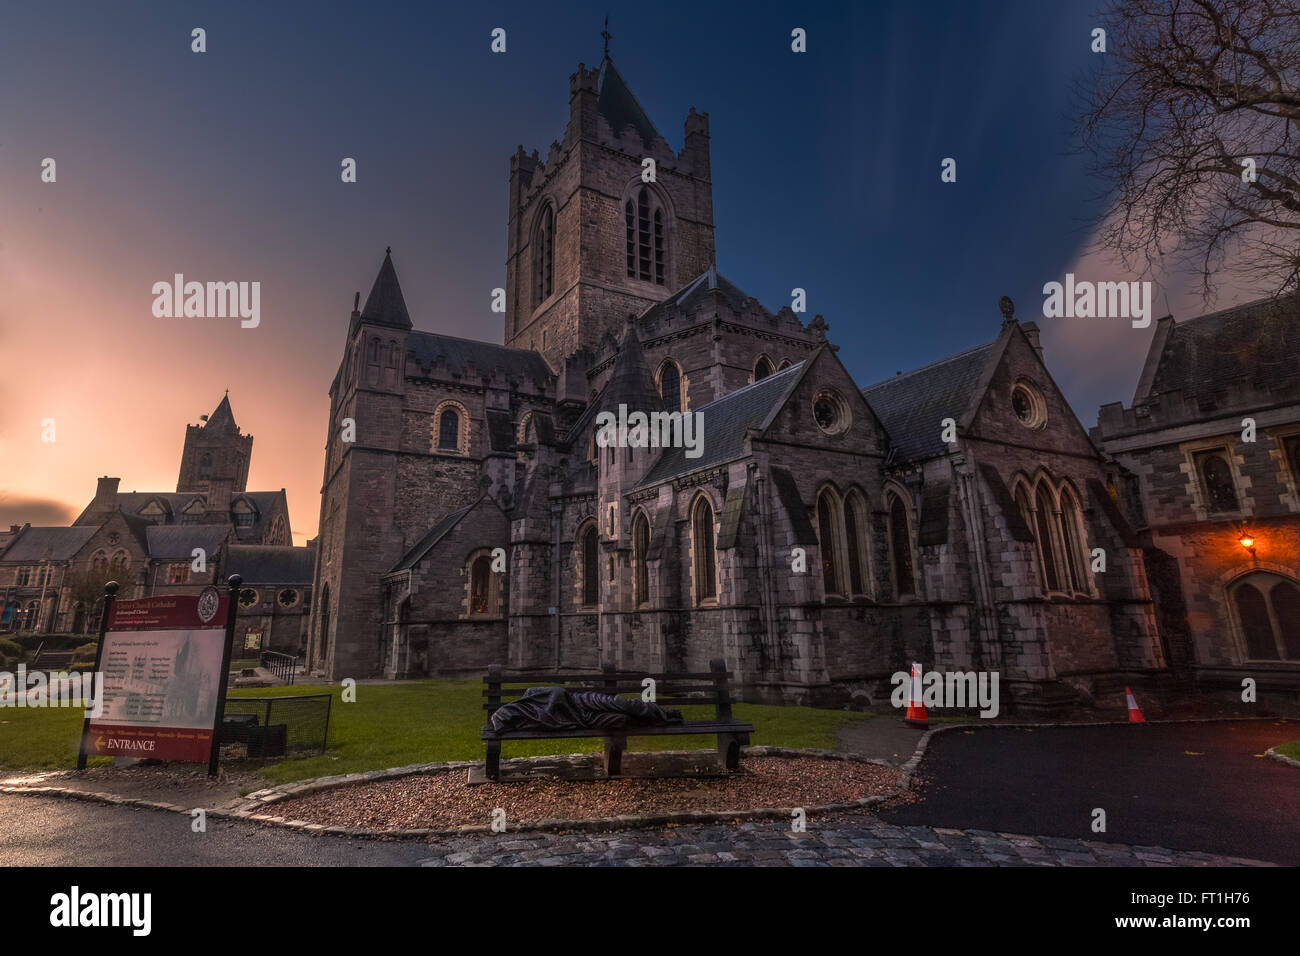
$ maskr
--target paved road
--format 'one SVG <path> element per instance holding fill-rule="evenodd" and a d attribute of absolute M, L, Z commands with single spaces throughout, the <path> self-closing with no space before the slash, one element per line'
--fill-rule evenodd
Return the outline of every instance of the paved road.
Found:
<path fill-rule="evenodd" d="M 209 819 L 207 834 L 192 833 L 189 818 L 178 814 L 43 797 L 0 795 L 0 815 L 7 836 L 0 844 L 0 865 L 169 865 L 464 866 L 591 865 L 852 866 L 1110 865 L 1129 866 L 1184 865 L 1230 865 L 1236 861 L 1199 853 L 1173 853 L 1152 847 L 1125 847 L 1067 839 L 1010 837 L 988 832 L 896 826 L 871 822 L 826 826 L 812 819 L 807 833 L 792 833 L 784 822 L 675 827 L 602 833 L 510 833 L 470 836 L 435 842 L 387 842 L 301 834 L 281 828 Z"/>
<path fill-rule="evenodd" d="M 1300 866 L 1300 770 L 1257 756 L 1270 746 L 1300 737 L 1300 723 L 1249 722 L 1225 723 L 1064 727 L 1028 730 L 994 728 L 947 732 L 933 737 L 920 769 L 924 784 L 915 803 L 880 813 L 888 822 L 1041 834 L 1242 856 Z M 1090 833 L 1093 808 L 1105 809 L 1107 829 L 1103 836 Z"/>

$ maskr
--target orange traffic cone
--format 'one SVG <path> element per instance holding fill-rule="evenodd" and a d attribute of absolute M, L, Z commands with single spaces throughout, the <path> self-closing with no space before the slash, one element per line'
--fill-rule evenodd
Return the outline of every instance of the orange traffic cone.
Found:
<path fill-rule="evenodd" d="M 1126 685 L 1126 694 L 1129 719 L 1129 723 L 1144 723 L 1145 719 L 1130 689 Z"/>
<path fill-rule="evenodd" d="M 905 723 L 915 726 L 928 727 L 928 716 L 923 703 L 921 684 L 921 671 L 919 663 L 914 663 L 912 667 L 907 708 L 905 716 Z"/>

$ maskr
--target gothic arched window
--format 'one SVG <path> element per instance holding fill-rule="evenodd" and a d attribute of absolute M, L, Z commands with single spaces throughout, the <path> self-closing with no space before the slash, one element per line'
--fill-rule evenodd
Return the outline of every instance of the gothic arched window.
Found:
<path fill-rule="evenodd" d="M 662 210 L 648 189 L 643 185 L 638 192 L 634 203 L 632 199 L 626 200 L 624 208 L 626 241 L 627 276 L 665 285 L 666 243 Z"/>
<path fill-rule="evenodd" d="M 459 414 L 455 409 L 447 408 L 442 412 L 439 422 L 439 439 L 438 446 L 439 450 L 458 450 L 459 444 L 460 425 Z"/>
<path fill-rule="evenodd" d="M 852 490 L 846 497 L 844 503 L 844 517 L 850 592 L 856 595 L 864 595 L 868 593 L 864 542 L 867 525 L 865 504 L 860 493 Z"/>
<path fill-rule="evenodd" d="M 1072 491 L 1068 487 L 1062 488 L 1060 516 L 1061 540 L 1065 552 L 1064 569 L 1068 575 L 1071 590 L 1085 592 L 1089 590 L 1085 574 L 1084 550 L 1080 535 L 1081 524 L 1079 510 Z"/>
<path fill-rule="evenodd" d="M 633 524 L 634 605 L 638 608 L 649 603 L 649 579 L 647 561 L 649 542 L 649 522 L 643 512 L 638 512 Z"/>
<path fill-rule="evenodd" d="M 1230 467 L 1222 452 L 1213 452 L 1200 456 L 1199 468 L 1205 489 L 1209 511 L 1216 513 L 1237 511 L 1239 507 Z"/>
<path fill-rule="evenodd" d="M 533 262 L 535 299 L 534 306 L 539 305 L 552 295 L 554 288 L 554 236 L 555 232 L 554 209 L 549 203 L 541 210 L 533 243 Z"/>
<path fill-rule="evenodd" d="M 754 368 L 753 379 L 756 382 L 772 374 L 774 370 L 771 360 L 765 355 L 759 357 Z"/>
<path fill-rule="evenodd" d="M 668 360 L 661 366 L 659 381 L 661 397 L 666 411 L 672 413 L 681 412 L 681 377 L 679 369 L 675 362 Z"/>
<path fill-rule="evenodd" d="M 1300 587 L 1297 582 L 1272 573 L 1256 572 L 1246 576 L 1233 585 L 1231 592 L 1241 630 L 1246 660 L 1277 660 L 1300 661 Z"/>
<path fill-rule="evenodd" d="M 694 511 L 692 524 L 693 566 L 696 604 L 717 599 L 716 563 L 714 517 L 713 509 L 707 497 L 702 495 L 697 501 Z"/>
<path fill-rule="evenodd" d="M 474 615 L 482 615 L 490 613 L 491 609 L 490 599 L 491 585 L 491 558 L 485 554 L 474 559 L 471 565 L 470 608 L 470 613 Z"/>
<path fill-rule="evenodd" d="M 599 603 L 598 556 L 599 535 L 596 525 L 592 521 L 581 534 L 582 581 L 581 586 L 582 602 L 583 606 L 594 606 Z"/>
<path fill-rule="evenodd" d="M 901 498 L 896 495 L 891 495 L 888 509 L 891 552 L 896 593 L 899 597 L 915 594 L 914 566 L 913 562 L 907 509 Z"/>
<path fill-rule="evenodd" d="M 838 558 L 837 504 L 832 493 L 828 488 L 817 497 L 817 514 L 820 550 L 823 573 L 824 593 L 828 595 L 835 594 L 843 594 L 845 590 L 840 580 L 841 574 L 840 562 Z"/>
<path fill-rule="evenodd" d="M 1062 591 L 1059 556 L 1056 545 L 1056 539 L 1052 532 L 1052 524 L 1055 518 L 1055 508 L 1045 485 L 1040 483 L 1035 496 L 1035 522 L 1034 526 L 1039 547 L 1045 588 L 1049 591 Z"/>
<path fill-rule="evenodd" d="M 205 453 L 201 455 L 199 463 L 199 478 L 205 480 L 210 479 L 212 475 L 212 455 Z"/>

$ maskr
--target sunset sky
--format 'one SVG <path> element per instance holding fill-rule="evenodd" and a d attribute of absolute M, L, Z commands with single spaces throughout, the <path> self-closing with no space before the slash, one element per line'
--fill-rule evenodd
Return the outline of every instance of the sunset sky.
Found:
<path fill-rule="evenodd" d="M 682 122 L 691 107 L 710 112 L 718 270 L 774 311 L 805 287 L 809 314 L 824 313 L 843 362 L 863 385 L 996 337 L 999 295 L 1013 297 L 1019 318 L 1039 321 L 1049 366 L 1087 427 L 1104 401 L 1130 401 L 1151 333 L 1119 320 L 1043 320 L 1042 286 L 1073 270 L 1090 279 L 1133 279 L 1088 249 L 1103 200 L 1071 138 L 1071 82 L 1097 69 L 1089 47 L 1094 5 L 1029 2 L 652 4 L 505 4 L 265 3 L 44 3 L 0 11 L 0 523 L 66 524 L 92 498 L 97 475 L 121 476 L 121 490 L 174 490 L 185 425 L 212 411 L 227 387 L 238 424 L 255 438 L 249 489 L 287 489 L 297 544 L 316 534 L 328 397 L 355 291 L 365 296 L 389 245 L 416 328 L 501 342 L 503 317 L 490 311 L 490 290 L 505 283 L 508 160 L 518 143 L 545 154 L 568 120 L 568 77 L 580 63 L 599 64 L 602 18 L 609 13 L 614 62 L 674 150 L 682 147 Z M 261 281 L 261 326 L 244 330 L 237 319 L 155 318 L 151 287 L 177 273 L 198 281 Z M 1154 311 L 1184 319 L 1208 310 L 1172 276 Z M 792 28 L 808 30 L 808 53 L 790 53 Z M 342 158 L 358 160 L 358 183 L 340 182 Z M 942 158 L 957 159 L 957 183 L 940 182 Z M 490 53 L 490 32 L 507 29 L 507 53 Z M 191 53 L 192 28 L 207 30 L 207 53 Z M 40 181 L 44 158 L 56 159 L 57 183 Z M 56 441 L 42 442 L 42 420 L 54 419 Z"/>

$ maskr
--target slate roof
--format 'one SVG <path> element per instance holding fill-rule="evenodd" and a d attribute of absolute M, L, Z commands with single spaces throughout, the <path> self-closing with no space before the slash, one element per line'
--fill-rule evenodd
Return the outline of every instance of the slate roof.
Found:
<path fill-rule="evenodd" d="M 43 560 L 66 561 L 74 557 L 98 531 L 98 527 L 82 526 L 68 527 L 30 527 L 25 529 L 0 557 L 0 562 L 35 563 Z"/>
<path fill-rule="evenodd" d="M 408 570 L 412 568 L 480 502 L 476 502 L 461 509 L 450 513 L 437 522 L 429 532 L 407 552 L 391 570 L 390 573 Z"/>
<path fill-rule="evenodd" d="M 656 139 L 664 139 L 641 106 L 610 58 L 606 55 L 601 64 L 598 80 L 597 110 L 606 118 L 616 135 L 626 126 L 633 126 L 645 146 L 651 147 Z"/>
<path fill-rule="evenodd" d="M 230 532 L 230 525 L 150 525 L 145 530 L 149 556 L 159 560 L 191 560 L 193 548 L 202 548 L 207 555 L 215 554 Z"/>
<path fill-rule="evenodd" d="M 404 329 L 410 329 L 412 324 L 396 274 L 389 248 L 386 252 L 384 261 L 361 312 L 361 318 L 368 322 Z"/>
<path fill-rule="evenodd" d="M 154 499 L 158 499 L 178 518 L 189 503 L 196 498 L 206 504 L 206 496 L 200 492 L 132 492 L 118 492 L 115 501 L 117 507 L 128 516 L 135 516 Z M 231 499 L 232 503 L 239 497 L 245 497 L 251 500 L 261 514 L 265 515 L 273 511 L 281 495 L 281 491 L 252 491 L 248 492 L 232 492 Z"/>
<path fill-rule="evenodd" d="M 862 394 L 881 421 L 899 458 L 906 460 L 924 459 L 946 453 L 947 445 L 942 441 L 940 422 L 949 417 L 960 421 L 983 377 L 988 363 L 996 355 L 996 341 L 967 350 L 923 367 L 864 388 Z"/>
<path fill-rule="evenodd" d="M 703 429 L 702 454 L 697 458 L 686 458 L 684 447 L 672 447 L 665 450 L 640 483 L 643 487 L 738 458 L 743 454 L 745 433 L 748 429 L 760 427 L 770 414 L 782 401 L 801 373 L 804 363 L 800 362 L 693 410 L 687 414 L 701 413 Z"/>
<path fill-rule="evenodd" d="M 1174 324 L 1170 330 L 1153 376 L 1151 391 L 1157 393 L 1180 391 L 1192 396 L 1212 393 L 1232 383 L 1244 380 L 1266 390 L 1300 386 L 1300 301 L 1292 295 L 1277 299 L 1265 299 Z"/>
<path fill-rule="evenodd" d="M 227 551 L 225 573 L 241 575 L 245 583 L 277 584 L 309 586 L 313 583 L 315 554 L 313 548 L 293 546 L 233 545 Z"/>
<path fill-rule="evenodd" d="M 522 381 L 531 379 L 541 383 L 553 376 L 544 358 L 535 351 L 518 349 L 436 333 L 413 331 L 407 338 L 408 350 L 413 353 L 423 373 L 429 376 L 439 356 L 444 359 L 448 373 L 465 376 L 472 365 L 479 376 L 489 376 L 495 368 L 502 368 L 509 378 Z"/>
<path fill-rule="evenodd" d="M 721 294 L 728 305 L 735 312 L 740 314 L 751 297 L 737 286 L 718 272 L 715 265 L 710 268 L 677 291 L 650 308 L 641 317 L 641 321 L 647 322 L 674 308 L 688 313 L 711 292 L 716 291 Z M 772 319 L 772 314 L 758 302 L 757 307 L 762 315 Z"/>

